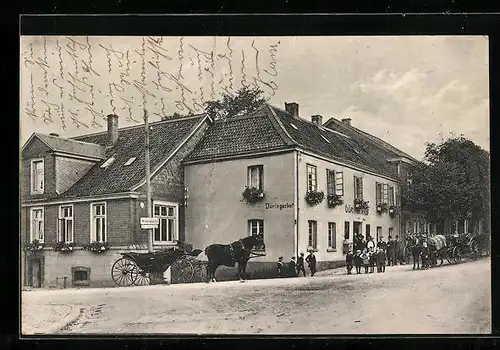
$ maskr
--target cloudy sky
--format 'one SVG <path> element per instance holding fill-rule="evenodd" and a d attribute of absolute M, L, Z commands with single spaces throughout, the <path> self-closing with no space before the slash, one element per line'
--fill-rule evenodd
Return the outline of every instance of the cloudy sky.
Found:
<path fill-rule="evenodd" d="M 147 109 L 151 120 L 159 120 L 161 115 L 199 111 L 203 100 L 217 98 L 225 91 L 235 91 L 244 84 L 262 88 L 273 105 L 283 108 L 285 102 L 297 102 L 300 106 L 300 116 L 309 120 L 311 115 L 322 114 L 324 119 L 352 117 L 352 125 L 381 138 L 419 159 L 423 157 L 426 142 L 436 142 L 450 134 L 463 135 L 489 151 L 489 102 L 488 37 L 401 36 L 397 37 L 88 37 L 21 37 L 21 144 L 34 132 L 55 132 L 64 137 L 106 130 L 105 115 L 112 113 L 118 114 L 120 127 L 142 123 L 143 109 Z"/>

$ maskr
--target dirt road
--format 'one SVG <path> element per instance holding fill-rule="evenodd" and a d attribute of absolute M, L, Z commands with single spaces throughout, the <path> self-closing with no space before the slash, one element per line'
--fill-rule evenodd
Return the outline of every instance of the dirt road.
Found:
<path fill-rule="evenodd" d="M 254 280 L 243 283 L 235 282 L 222 282 L 207 284 L 167 285 L 123 288 L 41 291 L 23 292 L 23 312 L 28 313 L 34 308 L 52 304 L 65 304 L 84 310 L 76 321 L 62 329 L 58 333 L 97 333 L 184 333 L 204 334 L 209 333 L 228 334 L 382 334 L 424 333 L 429 334 L 483 334 L 491 332 L 491 284 L 490 259 L 484 259 L 479 261 L 439 267 L 424 271 L 412 271 L 409 266 L 388 267 L 385 274 L 339 275 L 339 272 L 324 272 L 315 277 L 266 280 Z M 23 322 L 35 329 L 29 317 L 24 317 Z"/>

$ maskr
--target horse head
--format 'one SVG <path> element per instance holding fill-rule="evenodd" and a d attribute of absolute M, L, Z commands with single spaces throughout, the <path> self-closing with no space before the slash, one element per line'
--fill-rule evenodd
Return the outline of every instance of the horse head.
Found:
<path fill-rule="evenodd" d="M 243 245 L 245 250 L 251 250 L 256 247 L 263 246 L 264 244 L 264 239 L 262 234 L 255 234 L 257 235 L 252 235 L 241 239 L 241 241 Z"/>

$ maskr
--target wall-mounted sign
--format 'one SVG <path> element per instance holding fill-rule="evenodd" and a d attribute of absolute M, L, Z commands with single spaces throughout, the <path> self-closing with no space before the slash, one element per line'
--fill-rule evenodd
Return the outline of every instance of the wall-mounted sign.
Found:
<path fill-rule="evenodd" d="M 282 204 L 276 203 L 265 203 L 265 209 L 274 209 L 278 210 L 289 209 L 294 207 L 294 203 L 293 202 L 291 203 L 280 203 Z"/>
<path fill-rule="evenodd" d="M 367 215 L 369 214 L 369 209 L 365 209 L 355 210 L 353 206 L 351 205 L 345 205 L 345 212 L 348 213 L 356 214 Z"/>

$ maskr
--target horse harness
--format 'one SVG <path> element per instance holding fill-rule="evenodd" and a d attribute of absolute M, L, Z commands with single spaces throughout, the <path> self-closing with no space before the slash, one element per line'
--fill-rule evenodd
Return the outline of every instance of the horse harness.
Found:
<path fill-rule="evenodd" d="M 241 239 L 237 241 L 230 244 L 229 246 L 231 259 L 236 262 L 236 258 L 235 254 L 236 250 L 235 248 L 239 248 L 239 250 L 244 251 L 245 251 L 245 247 Z"/>

